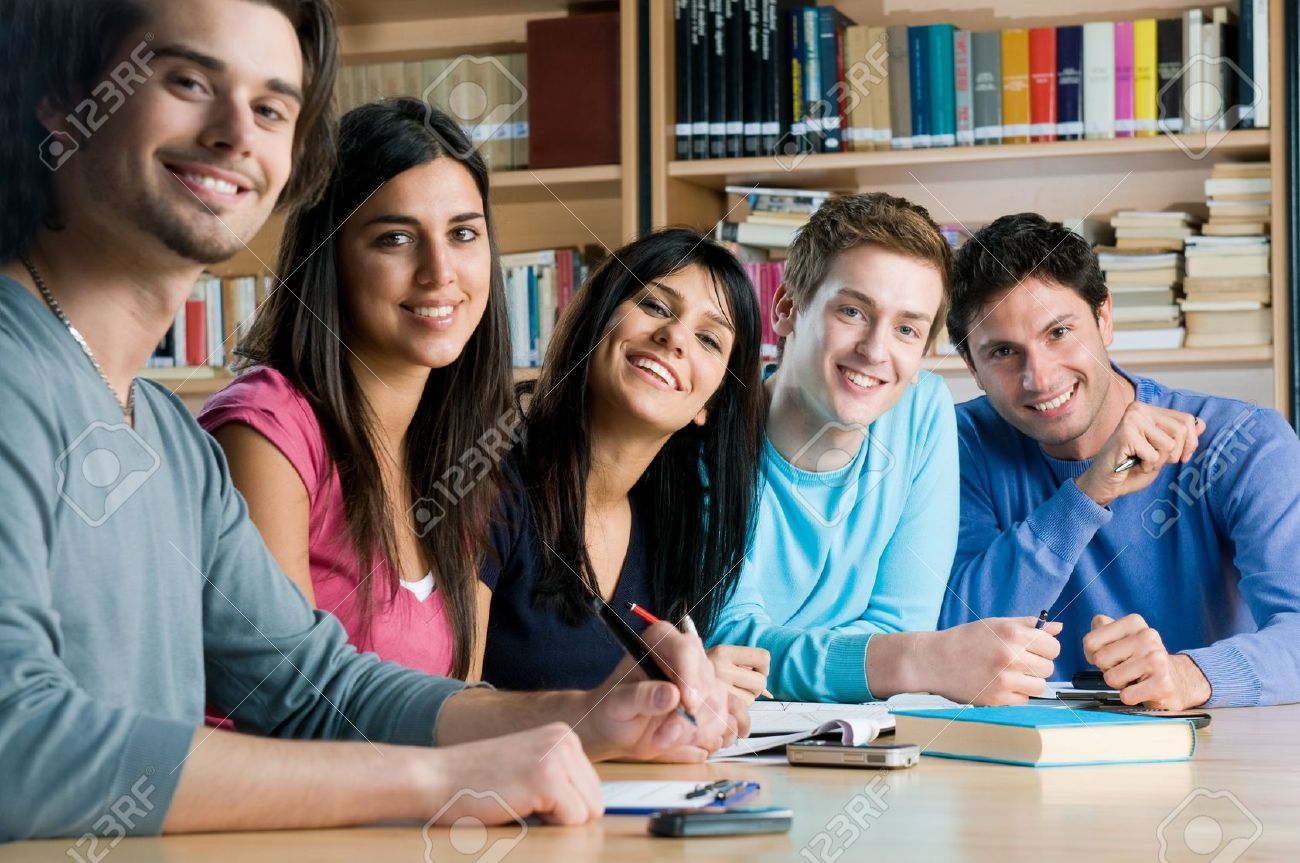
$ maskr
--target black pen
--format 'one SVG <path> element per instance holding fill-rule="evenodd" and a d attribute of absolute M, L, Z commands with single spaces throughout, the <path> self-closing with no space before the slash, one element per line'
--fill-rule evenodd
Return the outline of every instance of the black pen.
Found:
<path fill-rule="evenodd" d="M 1043 629 L 1048 620 L 1048 610 L 1046 609 L 1041 610 L 1037 621 L 1035 625 L 1035 629 Z"/>
<path fill-rule="evenodd" d="M 659 664 L 646 642 L 599 596 L 593 596 L 589 604 L 608 630 L 650 679 L 672 683 L 670 676 Z M 694 716 L 680 704 L 676 710 L 692 725 L 698 725 Z"/>

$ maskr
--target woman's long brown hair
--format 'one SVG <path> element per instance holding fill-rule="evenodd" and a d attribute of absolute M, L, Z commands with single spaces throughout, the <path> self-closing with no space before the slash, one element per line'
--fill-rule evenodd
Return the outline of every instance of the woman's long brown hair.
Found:
<path fill-rule="evenodd" d="M 358 589 L 355 595 L 364 631 L 372 622 L 377 592 L 391 602 L 400 590 L 396 530 L 414 529 L 441 595 L 453 633 L 453 676 L 466 677 L 474 647 L 477 573 L 500 483 L 499 459 L 488 448 L 511 423 L 511 356 L 504 288 L 490 207 L 487 167 L 454 120 L 419 101 L 405 98 L 367 104 L 348 113 L 341 121 L 338 164 L 319 203 L 293 213 L 288 221 L 277 267 L 287 280 L 275 289 L 241 349 L 242 366 L 268 365 L 287 377 L 308 399 L 319 422 L 342 489 L 350 543 L 362 565 L 356 577 L 365 579 L 380 558 L 393 562 L 385 590 Z M 377 456 L 379 428 L 346 358 L 348 325 L 344 315 L 333 237 L 341 223 L 382 184 L 404 171 L 440 158 L 454 158 L 470 172 L 482 197 L 491 252 L 490 292 L 484 316 L 459 357 L 447 367 L 432 369 L 407 435 L 405 472 L 413 497 L 395 508 L 385 492 Z"/>

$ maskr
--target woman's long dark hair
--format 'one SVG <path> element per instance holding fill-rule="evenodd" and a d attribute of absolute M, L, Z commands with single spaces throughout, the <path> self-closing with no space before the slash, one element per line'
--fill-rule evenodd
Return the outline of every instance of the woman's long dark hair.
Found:
<path fill-rule="evenodd" d="M 588 369 L 597 346 L 617 322 L 612 319 L 618 304 L 647 290 L 645 285 L 694 265 L 706 272 L 736 331 L 726 373 L 708 404 L 706 425 L 689 424 L 671 436 L 636 485 L 649 553 L 650 588 L 656 610 L 676 616 L 689 612 L 706 633 L 733 591 L 751 534 L 756 499 L 764 404 L 759 374 L 760 314 L 755 291 L 732 254 L 691 229 L 673 228 L 651 233 L 619 249 L 597 268 L 558 321 L 538 381 L 520 386 L 520 394 L 533 393 L 525 414 L 524 450 L 521 471 L 544 549 L 544 569 L 533 599 L 573 624 L 589 614 L 586 599 L 599 590 L 585 543 L 586 482 L 591 466 L 591 404 Z"/>
<path fill-rule="evenodd" d="M 242 348 L 243 366 L 268 365 L 286 376 L 308 399 L 320 424 L 341 485 L 351 543 L 361 562 L 360 578 L 371 571 L 376 553 L 394 564 L 386 592 L 390 602 L 399 590 L 395 529 L 414 529 L 441 594 L 453 632 L 453 675 L 464 678 L 468 672 L 474 642 L 477 572 L 501 478 L 497 460 L 489 456 L 481 476 L 464 478 L 463 458 L 500 433 L 501 422 L 511 412 L 511 355 L 503 281 L 490 208 L 488 169 L 458 126 L 447 115 L 414 99 L 400 98 L 360 106 L 343 117 L 340 130 L 339 161 L 320 201 L 289 216 L 277 266 L 288 279 L 272 293 Z M 482 198 L 491 252 L 490 294 L 483 317 L 457 361 L 432 370 L 406 436 L 406 474 L 413 496 L 395 511 L 386 496 L 377 457 L 379 428 L 345 356 L 348 322 L 344 316 L 333 235 L 339 226 L 382 184 L 412 167 L 469 152 L 460 162 L 472 176 Z M 373 617 L 375 590 L 360 589 L 357 600 L 363 629 Z M 446 515 L 417 524 L 412 514 L 423 500 Z M 446 497 L 449 485 L 456 489 L 455 500 Z"/>

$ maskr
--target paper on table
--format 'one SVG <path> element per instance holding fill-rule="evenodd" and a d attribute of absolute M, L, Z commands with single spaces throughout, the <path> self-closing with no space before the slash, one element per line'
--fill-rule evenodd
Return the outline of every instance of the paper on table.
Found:
<path fill-rule="evenodd" d="M 705 782 L 675 781 L 608 781 L 600 783 L 606 814 L 643 814 L 669 808 L 694 808 L 710 805 L 714 799 L 711 794 L 689 799 L 686 795 Z"/>
<path fill-rule="evenodd" d="M 783 749 L 786 744 L 825 734 L 839 733 L 842 745 L 859 745 L 870 742 L 886 727 L 893 728 L 893 717 L 886 715 L 879 718 L 858 717 L 832 720 L 808 730 L 776 735 L 753 736 L 740 740 L 731 746 L 721 749 L 711 757 L 711 761 L 722 760 L 752 755 L 777 748 Z"/>

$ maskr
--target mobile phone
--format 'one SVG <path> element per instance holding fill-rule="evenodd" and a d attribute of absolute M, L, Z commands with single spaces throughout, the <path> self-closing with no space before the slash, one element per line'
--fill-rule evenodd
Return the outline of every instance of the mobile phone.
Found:
<path fill-rule="evenodd" d="M 788 762 L 793 765 L 853 767 L 884 769 L 896 769 L 910 767 L 918 763 L 921 752 L 920 747 L 914 744 L 879 744 L 871 743 L 854 746 L 847 746 L 833 741 L 805 740 L 787 744 L 786 750 Z"/>
<path fill-rule="evenodd" d="M 1104 712 L 1144 716 L 1165 719 L 1178 719 L 1186 721 L 1191 721 L 1194 727 L 1199 730 L 1208 727 L 1211 722 L 1211 714 L 1198 711 L 1171 711 L 1155 710 L 1138 706 L 1132 706 L 1116 707 L 1108 705 L 1099 705 L 1088 709 Z"/>
<path fill-rule="evenodd" d="M 710 806 L 698 808 L 669 809 L 654 813 L 650 818 L 648 828 L 651 835 L 664 837 L 686 837 L 788 832 L 792 826 L 793 810 L 781 807 L 736 807 Z"/>
<path fill-rule="evenodd" d="M 1071 683 L 1074 689 L 1085 690 L 1104 690 L 1115 691 L 1104 680 L 1103 672 L 1095 668 L 1077 671 L 1072 677 Z"/>

